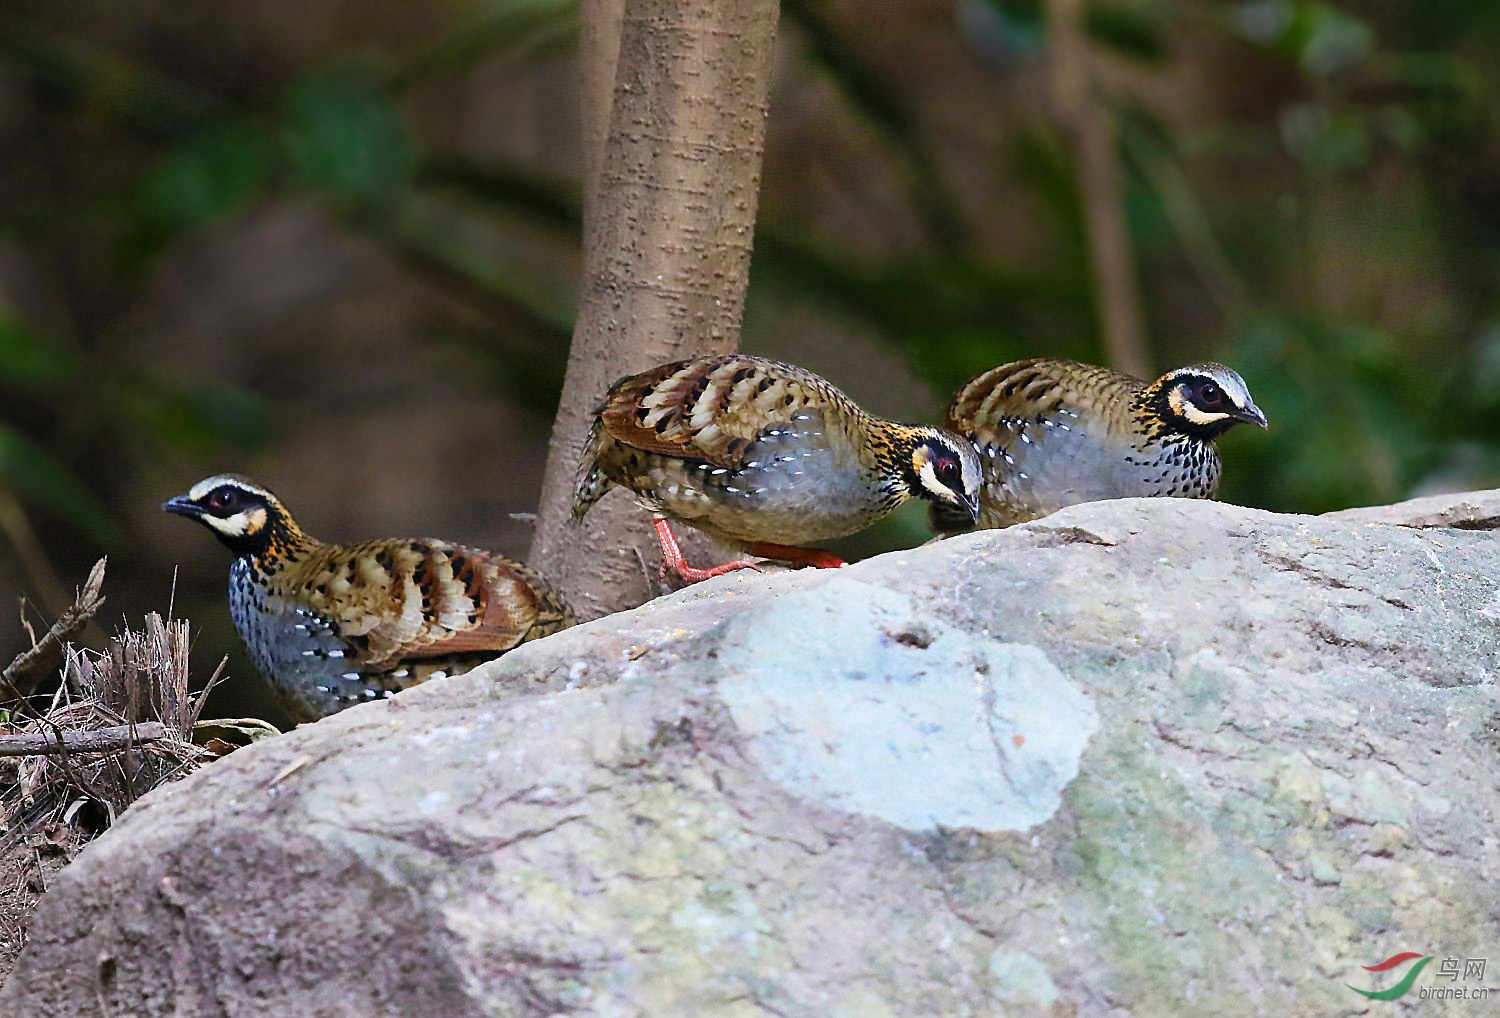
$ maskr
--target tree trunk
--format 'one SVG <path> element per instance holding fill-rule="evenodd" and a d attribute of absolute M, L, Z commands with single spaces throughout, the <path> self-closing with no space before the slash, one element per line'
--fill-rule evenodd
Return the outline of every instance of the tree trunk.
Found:
<path fill-rule="evenodd" d="M 590 618 L 640 603 L 650 595 L 657 554 L 648 522 L 627 495 L 611 494 L 580 524 L 570 520 L 573 480 L 594 408 L 609 385 L 622 376 L 689 355 L 733 350 L 737 344 L 752 245 L 777 9 L 776 0 L 624 0 L 603 159 L 585 155 L 585 174 L 598 173 L 597 181 L 585 180 L 585 285 L 548 459 L 531 561 L 569 595 L 580 617 Z M 610 63 L 610 10 L 621 10 L 618 0 L 593 0 L 584 7 L 584 103 L 585 148 L 598 134 L 606 91 L 596 84 Z"/>
<path fill-rule="evenodd" d="M 582 0 L 579 13 L 580 20 L 579 61 L 582 149 L 582 188 L 584 215 L 587 223 L 594 224 L 598 202 L 598 190 L 609 132 L 625 0 Z"/>

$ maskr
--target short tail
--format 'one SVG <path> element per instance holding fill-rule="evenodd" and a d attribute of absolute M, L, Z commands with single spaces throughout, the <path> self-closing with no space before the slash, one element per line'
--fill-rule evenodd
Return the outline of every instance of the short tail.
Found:
<path fill-rule="evenodd" d="M 603 422 L 596 416 L 586 441 L 576 478 L 572 509 L 574 519 L 581 519 L 589 510 L 614 484 L 599 465 L 598 460 L 603 432 Z"/>

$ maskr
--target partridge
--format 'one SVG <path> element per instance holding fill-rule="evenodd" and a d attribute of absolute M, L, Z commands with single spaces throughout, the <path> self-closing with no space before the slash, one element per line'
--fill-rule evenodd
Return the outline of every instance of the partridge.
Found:
<path fill-rule="evenodd" d="M 568 627 L 576 621 L 569 607 L 541 577 L 517 562 L 480 550 L 431 539 L 384 539 L 355 544 L 324 544 L 303 532 L 280 500 L 264 487 L 244 477 L 226 474 L 207 478 L 163 505 L 165 511 L 198 520 L 234 553 L 228 584 L 231 615 L 249 654 L 294 722 L 312 721 L 356 703 L 385 697 L 430 678 L 461 673 L 518 645 Z"/>
<path fill-rule="evenodd" d="M 1239 422 L 1268 425 L 1240 375 L 1222 364 L 1207 363 L 1178 368 L 1149 383 L 1112 370 L 1065 360 L 1033 359 L 1002 365 L 976 376 L 956 393 L 947 413 L 947 427 L 971 440 L 980 452 L 984 477 L 978 527 L 1003 527 L 1034 519 L 1076 503 L 1110 498 L 1164 496 L 1214 498 L 1222 471 L 1214 440 Z M 929 514 L 935 531 L 961 531 L 976 524 L 973 519 L 935 507 Z"/>
<path fill-rule="evenodd" d="M 972 523 L 978 511 L 979 461 L 972 444 L 939 428 L 896 423 L 870 415 L 823 378 L 793 365 L 754 356 L 735 354 L 674 362 L 617 381 L 597 410 L 575 489 L 574 514 L 580 518 L 612 486 L 630 489 L 651 514 L 666 566 L 689 582 L 754 564 L 742 559 L 704 570 L 685 563 L 668 520 L 678 520 L 758 557 L 827 568 L 844 564 L 829 552 L 799 546 L 851 534 L 882 519 L 911 497 L 923 498 Z"/>

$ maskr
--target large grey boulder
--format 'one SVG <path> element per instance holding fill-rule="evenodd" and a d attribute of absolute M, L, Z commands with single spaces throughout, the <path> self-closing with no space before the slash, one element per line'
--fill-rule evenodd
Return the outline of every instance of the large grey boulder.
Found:
<path fill-rule="evenodd" d="M 1427 496 L 1390 505 L 1353 508 L 1327 514 L 1327 518 L 1335 518 L 1356 522 L 1390 524 L 1427 528 L 1453 528 L 1475 530 L 1500 530 L 1500 488 L 1481 491 Z"/>
<path fill-rule="evenodd" d="M 1390 984 L 1360 969 L 1401 951 L 1480 957 L 1500 942 L 1500 589 L 1500 535 L 1283 516 L 1198 501 L 1145 500 L 1084 505 L 1008 531 L 973 535 L 831 571 L 729 576 L 524 647 L 492 666 L 357 709 L 242 751 L 146 798 L 67 869 L 44 900 L 28 949 L 0 997 L 5 1015 L 596 1016 L 1314 1016 L 1362 1013 L 1368 1002 L 1346 987 Z"/>

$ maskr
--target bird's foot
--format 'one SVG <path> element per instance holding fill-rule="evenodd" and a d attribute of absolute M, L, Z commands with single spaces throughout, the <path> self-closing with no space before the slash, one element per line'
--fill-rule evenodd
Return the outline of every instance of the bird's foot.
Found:
<path fill-rule="evenodd" d="M 667 520 L 663 518 L 654 518 L 653 524 L 663 555 L 663 576 L 669 572 L 674 573 L 686 582 L 692 583 L 745 568 L 760 569 L 756 563 L 748 560 L 735 560 L 710 567 L 696 567 L 687 563 Z"/>
<path fill-rule="evenodd" d="M 694 567 L 684 562 L 676 564 L 671 570 L 687 582 L 695 582 L 746 568 L 753 569 L 758 571 L 760 567 L 757 563 L 749 560 L 734 560 L 714 566 L 704 568 Z"/>
<path fill-rule="evenodd" d="M 770 543 L 755 543 L 745 546 L 748 552 L 759 557 L 783 562 L 793 565 L 804 565 L 823 569 L 844 567 L 848 563 L 836 555 L 823 549 L 804 548 Z"/>

